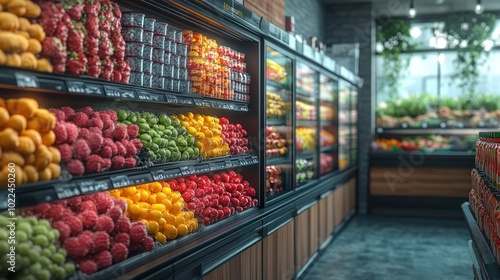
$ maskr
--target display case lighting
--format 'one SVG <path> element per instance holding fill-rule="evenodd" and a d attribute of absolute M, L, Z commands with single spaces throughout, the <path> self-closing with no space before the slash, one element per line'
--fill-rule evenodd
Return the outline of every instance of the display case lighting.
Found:
<path fill-rule="evenodd" d="M 414 6 L 414 0 L 411 0 L 410 3 L 410 7 L 408 13 L 408 14 L 410 18 L 414 18 L 416 15 L 416 10 Z"/>

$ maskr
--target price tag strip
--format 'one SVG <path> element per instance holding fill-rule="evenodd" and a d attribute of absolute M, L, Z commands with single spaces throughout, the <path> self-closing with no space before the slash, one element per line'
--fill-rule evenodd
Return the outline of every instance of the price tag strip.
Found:
<path fill-rule="evenodd" d="M 29 88 L 39 88 L 39 84 L 37 79 L 38 78 L 34 76 L 29 74 L 19 73 L 15 73 L 16 80 L 17 84 L 18 87 Z"/>
<path fill-rule="evenodd" d="M 57 198 L 60 199 L 64 199 L 72 197 L 81 195 L 82 194 L 78 184 L 73 182 L 74 183 L 66 183 L 58 184 L 54 185 L 54 189 L 56 193 Z"/>
<path fill-rule="evenodd" d="M 81 82 L 83 81 L 74 81 L 68 80 L 70 81 L 66 81 L 66 85 L 69 92 L 75 93 L 79 93 L 93 95 L 102 95 L 104 94 L 103 90 L 101 86 L 96 84 Z"/>
<path fill-rule="evenodd" d="M 118 176 L 117 176 L 110 178 L 111 182 L 112 182 L 113 188 L 120 188 L 132 185 L 127 175 L 120 175 Z"/>

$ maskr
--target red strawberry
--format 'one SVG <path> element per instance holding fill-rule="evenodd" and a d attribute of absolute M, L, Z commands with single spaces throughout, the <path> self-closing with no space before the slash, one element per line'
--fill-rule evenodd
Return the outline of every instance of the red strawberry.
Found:
<path fill-rule="evenodd" d="M 67 27 L 64 23 L 60 22 L 59 23 L 57 26 L 55 33 L 55 37 L 59 38 L 61 41 L 62 42 L 66 42 L 68 38 L 69 32 L 68 28 Z"/>
<path fill-rule="evenodd" d="M 87 59 L 83 53 L 81 51 L 80 53 L 72 52 L 71 54 L 70 52 L 70 57 L 67 63 L 68 73 L 74 75 L 78 76 L 83 75 L 86 71 L 87 63 Z"/>
<path fill-rule="evenodd" d="M 95 56 L 98 54 L 99 50 L 99 41 L 98 37 L 88 36 L 84 38 L 84 52 L 89 56 Z"/>
<path fill-rule="evenodd" d="M 85 13 L 88 15 L 93 15 L 98 16 L 101 9 L 101 5 L 99 1 L 97 0 L 90 0 L 92 1 L 87 1 L 88 4 L 85 5 Z"/>
<path fill-rule="evenodd" d="M 104 32 L 109 33 L 111 30 L 110 19 L 108 19 L 103 15 L 102 14 L 98 16 L 99 22 L 99 29 Z"/>
<path fill-rule="evenodd" d="M 59 21 L 52 17 L 46 16 L 39 19 L 38 22 L 43 28 L 46 34 L 46 36 L 53 36 L 56 34 L 57 26 Z"/>
<path fill-rule="evenodd" d="M 83 45 L 84 33 L 83 31 L 84 27 L 82 23 L 73 23 L 73 28 L 69 28 L 69 34 L 67 42 L 67 45 L 68 51 L 75 52 L 82 52 L 83 50 Z"/>
<path fill-rule="evenodd" d="M 56 73 L 65 73 L 66 71 L 66 64 L 67 58 L 65 57 L 59 57 L 61 58 L 56 58 L 52 59 L 52 61 L 53 71 Z"/>
<path fill-rule="evenodd" d="M 108 59 L 103 60 L 101 61 L 102 65 L 102 71 L 100 77 L 104 79 L 109 80 L 111 79 L 114 68 L 112 60 L 108 58 Z"/>
<path fill-rule="evenodd" d="M 100 76 L 102 67 L 101 64 L 101 62 L 98 56 L 92 56 L 88 57 L 88 71 L 87 73 L 89 76 L 96 77 L 96 78 Z"/>
<path fill-rule="evenodd" d="M 53 37 L 46 37 L 42 44 L 42 54 L 47 57 L 54 58 L 61 58 L 66 56 L 66 49 L 65 47 L 59 38 Z"/>
<path fill-rule="evenodd" d="M 98 38 L 100 37 L 99 26 L 99 20 L 97 15 L 87 14 L 87 20 L 85 24 L 85 26 L 87 30 L 88 33 L 87 36 L 92 36 L 96 38 Z"/>
<path fill-rule="evenodd" d="M 115 17 L 115 18 L 120 19 L 121 19 L 122 15 L 121 10 L 119 8 L 118 4 L 117 4 L 113 2 L 111 4 L 111 9 Z"/>
<path fill-rule="evenodd" d="M 117 82 L 121 82 L 122 80 L 122 76 L 121 71 L 115 69 L 113 72 L 112 77 L 112 79 L 110 80 Z"/>
<path fill-rule="evenodd" d="M 57 22 L 59 22 L 62 18 L 64 14 L 64 10 L 62 6 L 53 2 L 47 1 L 43 2 L 40 2 L 39 5 L 42 11 L 41 16 L 42 14 L 42 18 L 52 18 Z"/>
<path fill-rule="evenodd" d="M 105 59 L 109 57 L 113 54 L 113 50 L 112 49 L 110 40 L 108 36 L 104 37 L 101 37 L 100 43 L 99 50 L 98 54 L 101 59 Z"/>
<path fill-rule="evenodd" d="M 61 19 L 61 22 L 65 24 L 65 25 L 69 27 L 71 24 L 72 23 L 71 18 L 67 13 L 64 13 Z"/>
<path fill-rule="evenodd" d="M 85 7 L 86 6 L 82 3 L 77 3 L 70 9 L 66 11 L 72 20 L 79 21 L 82 17 L 82 13 Z"/>

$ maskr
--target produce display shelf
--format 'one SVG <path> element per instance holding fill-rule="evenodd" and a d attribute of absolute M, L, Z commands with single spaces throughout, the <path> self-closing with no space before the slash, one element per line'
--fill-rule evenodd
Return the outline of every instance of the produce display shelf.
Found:
<path fill-rule="evenodd" d="M 297 95 L 307 98 L 313 98 L 314 96 L 314 95 L 300 88 L 296 88 L 296 91 Z"/>
<path fill-rule="evenodd" d="M 311 104 L 311 103 L 315 103 L 314 98 L 312 95 L 305 95 L 297 94 L 296 97 L 297 101 L 300 101 Z"/>
<path fill-rule="evenodd" d="M 464 202 L 461 206 L 466 222 L 466 224 L 473 242 L 475 251 L 477 252 L 478 259 L 481 271 L 485 279 L 500 279 L 500 271 L 499 267 L 491 250 L 484 236 L 480 230 L 477 224 L 475 219 L 472 214 L 468 202 Z"/>
<path fill-rule="evenodd" d="M 269 119 L 266 121 L 266 125 L 277 126 L 286 126 L 287 124 L 286 125 L 286 120 L 282 119 Z"/>
<path fill-rule="evenodd" d="M 298 152 L 296 156 L 298 158 L 311 158 L 315 156 L 316 154 L 316 149 L 309 149 L 311 150 L 301 151 L 303 152 Z"/>
<path fill-rule="evenodd" d="M 12 90 L 42 91 L 69 96 L 76 96 L 94 98 L 123 99 L 129 101 L 162 103 L 173 105 L 204 107 L 245 112 L 249 111 L 249 104 L 242 102 L 205 97 L 198 94 L 189 93 L 189 94 L 127 84 L 110 82 L 105 80 L 83 76 L 79 77 L 59 74 L 52 74 L 15 68 L 4 66 L 0 66 L 0 88 Z"/>
<path fill-rule="evenodd" d="M 337 148 L 337 145 L 332 145 L 328 146 L 325 146 L 320 148 L 320 150 L 321 152 L 330 151 Z"/>
<path fill-rule="evenodd" d="M 271 80 L 267 80 L 267 86 L 270 86 L 277 89 L 286 90 L 290 90 L 290 86 L 288 85 L 279 83 Z"/>
<path fill-rule="evenodd" d="M 375 131 L 379 134 L 383 134 L 394 135 L 398 134 L 413 135 L 429 134 L 438 135 L 476 135 L 479 131 L 492 132 L 498 131 L 498 128 L 489 128 L 491 129 L 481 127 L 473 128 L 413 128 L 389 128 L 377 127 Z"/>
<path fill-rule="evenodd" d="M 285 156 L 281 156 L 283 157 L 268 157 L 266 160 L 266 164 L 269 165 L 274 165 L 287 164 L 291 161 Z"/>
<path fill-rule="evenodd" d="M 154 165 L 149 167 L 141 167 L 102 173 L 94 175 L 88 175 L 72 178 L 68 175 L 63 178 L 46 182 L 41 182 L 19 187 L 15 189 L 16 201 L 16 207 L 22 207 L 34 205 L 38 203 L 54 201 L 60 199 L 65 199 L 77 196 L 147 183 L 151 182 L 204 173 L 251 165 L 258 163 L 258 157 L 246 155 L 244 156 L 234 156 L 208 160 L 204 161 L 188 161 Z M 0 201 L 0 211 L 6 210 L 8 207 L 7 199 Z M 7 198 L 8 189 L 1 189 L 0 194 Z"/>
<path fill-rule="evenodd" d="M 322 127 L 329 126 L 334 126 L 335 124 L 334 120 L 322 120 L 321 119 L 320 124 Z"/>
<path fill-rule="evenodd" d="M 317 122 L 316 120 L 309 120 L 297 119 L 296 122 L 297 122 L 297 126 L 316 126 Z"/>
<path fill-rule="evenodd" d="M 449 168 L 473 168 L 475 165 L 475 153 L 471 152 L 436 152 L 413 151 L 411 152 L 372 152 L 369 154 L 371 167 L 397 167 L 404 163 L 408 164 L 415 167 L 426 167 Z"/>

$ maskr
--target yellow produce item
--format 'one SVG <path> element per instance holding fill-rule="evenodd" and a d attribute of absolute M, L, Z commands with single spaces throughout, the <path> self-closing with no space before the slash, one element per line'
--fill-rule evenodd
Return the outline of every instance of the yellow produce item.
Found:
<path fill-rule="evenodd" d="M 14 114 L 13 116 L 12 114 L 6 126 L 11 128 L 15 130 L 19 134 L 20 134 L 26 129 L 27 123 L 26 118 L 23 116 L 19 114 Z"/>
<path fill-rule="evenodd" d="M 21 31 L 19 30 L 15 32 L 15 34 L 23 37 L 26 39 L 30 39 L 30 36 L 28 32 L 24 31 Z"/>
<path fill-rule="evenodd" d="M 49 166 L 49 165 L 52 161 L 52 155 L 48 149 L 46 145 L 40 145 L 35 153 L 35 158 L 36 158 L 34 166 L 39 170 L 42 170 Z"/>
<path fill-rule="evenodd" d="M 24 16 L 27 10 L 27 5 L 25 0 L 12 0 L 8 2 L 7 6 L 7 10 L 12 13 L 18 16 Z"/>
<path fill-rule="evenodd" d="M 26 136 L 32 139 L 32 140 L 37 148 L 38 147 L 42 144 L 42 138 L 39 132 L 33 129 L 26 129 L 28 130 L 24 130 L 21 134 L 21 136 Z"/>
<path fill-rule="evenodd" d="M 19 138 L 17 133 L 14 129 L 10 128 L 6 128 L 0 132 L 0 146 L 4 152 L 8 150 L 13 150 L 17 147 L 19 146 Z"/>
<path fill-rule="evenodd" d="M 6 108 L 0 107 L 0 128 L 2 128 L 6 125 L 10 118 L 10 115 Z"/>
<path fill-rule="evenodd" d="M 20 55 L 13 53 L 15 54 L 7 54 L 6 57 L 5 65 L 15 67 L 19 67 L 22 65 L 22 61 Z"/>
<path fill-rule="evenodd" d="M 39 171 L 39 180 L 42 181 L 47 181 L 52 179 L 52 176 L 50 168 L 46 167 L 48 168 L 42 169 L 44 170 Z"/>
<path fill-rule="evenodd" d="M 31 24 L 28 19 L 22 17 L 20 18 L 19 19 L 19 28 L 18 30 L 22 31 L 26 31 L 27 33 L 29 26 L 30 28 Z"/>
<path fill-rule="evenodd" d="M 43 58 L 38 60 L 37 70 L 42 72 L 46 72 L 51 73 L 53 72 L 53 68 L 51 64 L 47 59 Z"/>
<path fill-rule="evenodd" d="M 30 165 L 25 165 L 23 168 L 23 170 L 26 176 L 29 183 L 39 182 L 39 176 L 38 172 L 34 166 Z"/>
<path fill-rule="evenodd" d="M 19 20 L 18 16 L 12 13 L 8 12 L 0 12 L 0 29 L 6 31 L 10 31 L 14 32 L 18 30 L 20 26 Z"/>
<path fill-rule="evenodd" d="M 0 172 L 0 188 L 6 188 L 8 184 L 8 177 L 10 172 L 9 171 L 9 167 L 7 166 L 3 166 L 2 170 Z"/>
<path fill-rule="evenodd" d="M 28 40 L 28 46 L 27 51 L 34 54 L 38 54 L 41 53 L 42 49 L 42 45 L 41 44 L 38 40 L 31 38 L 29 39 Z M 37 60 L 37 64 L 38 66 L 38 62 Z"/>
<path fill-rule="evenodd" d="M 24 15 L 24 17 L 32 19 L 39 17 L 41 13 L 41 9 L 39 5 L 36 4 L 31 1 L 26 1 L 26 12 Z"/>
<path fill-rule="evenodd" d="M 28 119 L 30 119 L 34 117 L 37 109 L 39 109 L 39 105 L 37 101 L 35 99 L 29 98 L 21 98 L 17 100 L 15 110 L 12 112 L 14 113 L 22 115 Z"/>
<path fill-rule="evenodd" d="M 6 63 L 6 57 L 5 53 L 1 50 L 0 51 L 0 64 L 2 64 L 2 65 Z"/>
<path fill-rule="evenodd" d="M 53 147 L 48 147 L 48 148 L 52 155 L 52 163 L 59 164 L 61 160 L 61 156 L 59 150 L 57 148 Z"/>
<path fill-rule="evenodd" d="M 37 63 L 38 63 L 37 59 L 33 53 L 29 52 L 24 52 L 21 56 L 22 63 L 21 67 L 23 68 L 30 69 L 36 69 L 37 67 Z"/>
<path fill-rule="evenodd" d="M 61 166 L 57 164 L 53 163 L 49 163 L 48 167 L 51 171 L 51 178 L 53 179 L 58 179 L 61 173 Z"/>
<path fill-rule="evenodd" d="M 17 152 L 23 155 L 31 154 L 35 152 L 36 148 L 36 147 L 32 139 L 26 136 L 20 136 L 19 139 L 19 146 L 14 150 Z"/>
<path fill-rule="evenodd" d="M 31 24 L 28 28 L 27 30 L 30 35 L 30 37 L 36 39 L 41 42 L 45 39 L 46 35 L 44 30 L 42 26 L 38 24 Z"/>
<path fill-rule="evenodd" d="M 18 166 L 23 166 L 25 165 L 25 161 L 23 156 L 17 152 L 7 151 L 8 152 L 4 152 L 1 159 L 0 160 L 0 166 L 5 166 L 9 164 L 9 163 L 13 163 Z"/>
<path fill-rule="evenodd" d="M 34 154 L 28 154 L 30 155 L 25 155 L 24 160 L 25 158 L 25 165 L 34 165 L 36 161 L 36 158 Z"/>
<path fill-rule="evenodd" d="M 42 140 L 42 144 L 48 146 L 50 146 L 54 144 L 55 142 L 55 138 L 56 138 L 55 134 L 51 129 L 49 132 L 43 133 L 41 134 Z"/>

